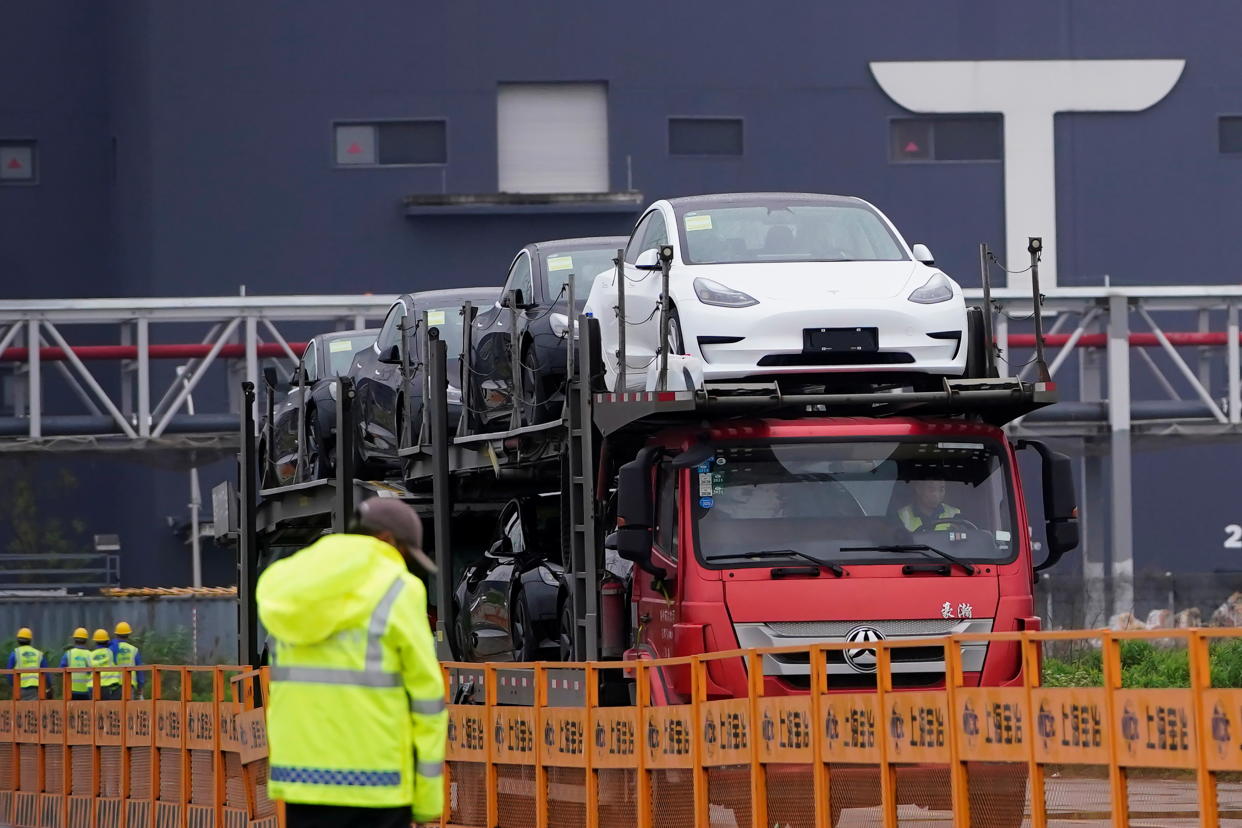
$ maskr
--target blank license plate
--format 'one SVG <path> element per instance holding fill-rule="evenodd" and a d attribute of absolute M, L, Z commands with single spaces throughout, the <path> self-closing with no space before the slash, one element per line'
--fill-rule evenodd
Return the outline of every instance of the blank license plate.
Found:
<path fill-rule="evenodd" d="M 804 351 L 813 353 L 832 352 L 875 352 L 878 347 L 878 336 L 876 327 L 859 327 L 855 328 L 814 328 L 804 329 Z"/>

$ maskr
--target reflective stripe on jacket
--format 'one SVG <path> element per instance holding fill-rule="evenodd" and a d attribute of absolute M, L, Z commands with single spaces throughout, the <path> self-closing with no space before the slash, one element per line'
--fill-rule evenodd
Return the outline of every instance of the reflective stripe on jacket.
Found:
<path fill-rule="evenodd" d="M 16 667 L 33 668 L 38 668 L 46 665 L 43 652 L 29 645 L 18 645 L 13 652 L 13 660 Z M 22 672 L 20 676 L 20 687 L 24 688 L 31 687 L 37 687 L 39 683 L 39 673 Z"/>
<path fill-rule="evenodd" d="M 915 512 L 911 504 L 901 508 L 898 512 L 898 516 L 907 530 L 912 532 L 917 531 L 923 527 L 923 518 Z M 956 507 L 946 504 L 941 504 L 941 511 L 936 517 L 942 519 L 953 518 L 960 514 L 961 510 Z M 947 531 L 951 528 L 951 524 L 937 524 L 933 527 L 933 531 Z"/>
<path fill-rule="evenodd" d="M 110 649 L 106 647 L 101 647 L 90 651 L 90 662 L 93 667 L 98 668 L 115 666 L 115 660 Z M 114 686 L 121 684 L 121 672 L 104 671 L 100 673 L 100 687 Z"/>
<path fill-rule="evenodd" d="M 77 667 L 91 667 L 91 651 L 84 648 L 73 647 L 66 651 L 59 666 L 72 668 Z M 84 693 L 90 690 L 91 681 L 90 672 L 74 672 L 70 674 L 71 686 L 71 693 Z"/>
<path fill-rule="evenodd" d="M 271 796 L 293 803 L 373 807 L 411 806 L 414 821 L 433 821 L 443 810 L 443 771 L 447 726 L 443 680 L 427 618 L 425 585 L 408 571 L 396 549 L 370 536 L 332 535 L 269 567 L 259 581 L 256 593 L 260 618 L 274 640 L 269 708 L 267 714 Z"/>

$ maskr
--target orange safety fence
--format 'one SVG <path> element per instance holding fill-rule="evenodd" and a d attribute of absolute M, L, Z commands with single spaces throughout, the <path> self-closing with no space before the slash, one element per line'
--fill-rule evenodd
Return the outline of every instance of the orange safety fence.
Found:
<path fill-rule="evenodd" d="M 1242 647 L 1213 646 L 1218 638 L 1242 645 L 1242 629 L 1024 632 L 870 641 L 861 660 L 858 644 L 834 643 L 628 662 L 445 664 L 449 717 L 444 825 L 477 828 L 638 828 L 918 826 L 1218 826 L 1242 821 L 1242 662 Z M 0 824 L 26 828 L 278 828 L 283 814 L 266 796 L 265 672 L 242 667 L 155 667 L 123 668 L 122 699 L 103 699 L 97 671 L 91 671 L 95 699 L 63 699 L 68 670 L 40 670 L 39 698 L 0 701 Z M 963 669 L 963 647 L 1006 651 L 1024 666 L 1003 687 L 970 687 Z M 1177 654 L 1158 675 L 1138 672 L 1133 651 L 1137 640 Z M 746 698 L 724 698 L 720 677 L 744 669 L 749 689 Z M 928 660 L 945 664 L 941 678 L 923 687 Z M 780 686 L 764 678 L 778 661 L 789 681 Z M 144 698 L 135 698 L 130 673 L 145 673 Z M 876 667 L 868 676 L 844 666 L 850 661 Z M 776 694 L 798 679 L 806 692 Z M 18 671 L 3 671 L 0 677 L 11 684 Z"/>
<path fill-rule="evenodd" d="M 1242 629 L 1138 631 L 1087 631 L 1002 633 L 874 641 L 874 686 L 860 691 L 860 675 L 842 666 L 859 644 L 835 643 L 628 662 L 444 665 L 450 698 L 445 825 L 477 828 L 594 828 L 601 825 L 646 828 L 827 828 L 831 826 L 982 826 L 1006 828 L 1072 825 L 1218 826 L 1242 821 L 1242 688 L 1211 686 L 1213 670 L 1242 686 L 1242 662 L 1242 648 L 1213 650 L 1212 639 L 1242 639 Z M 1022 667 L 1004 687 L 968 686 L 961 645 L 1007 650 Z M 1184 651 L 1183 670 L 1152 677 L 1132 670 L 1127 642 L 1144 638 L 1163 651 Z M 765 658 L 801 666 L 807 692 L 775 695 L 765 678 Z M 1044 661 L 1076 649 L 1098 670 L 1084 676 L 1055 673 Z M 915 660 L 944 659 L 945 674 L 922 688 L 903 667 Z M 716 678 L 744 665 L 750 689 L 747 698 L 724 698 Z M 687 690 L 680 704 L 653 704 L 670 685 Z M 622 676 L 632 682 L 628 696 L 609 689 Z"/>
<path fill-rule="evenodd" d="M 18 828 L 278 828 L 277 808 L 266 796 L 267 761 L 263 711 L 256 703 L 267 675 L 243 666 L 154 666 L 58 669 L 0 671 L 0 681 L 16 698 L 0 700 L 0 825 Z M 70 674 L 90 673 L 90 690 L 72 694 Z M 20 675 L 39 674 L 38 688 L 20 688 Z M 102 675 L 121 673 L 121 685 L 101 686 Z"/>

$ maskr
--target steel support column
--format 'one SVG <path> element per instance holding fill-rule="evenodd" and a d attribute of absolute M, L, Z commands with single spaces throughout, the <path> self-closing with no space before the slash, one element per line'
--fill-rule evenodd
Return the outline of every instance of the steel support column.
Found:
<path fill-rule="evenodd" d="M 40 322 L 36 319 L 30 319 L 27 324 L 28 352 L 28 395 L 29 427 L 28 434 L 31 439 L 40 439 L 42 434 L 41 356 L 40 347 Z"/>
<path fill-rule="evenodd" d="M 1113 590 L 1112 614 L 1134 612 L 1133 577 L 1133 513 L 1132 490 L 1131 397 L 1129 345 L 1129 300 L 1123 295 L 1111 295 L 1109 299 L 1109 315 L 1107 351 L 1109 401 L 1109 428 L 1110 438 L 1109 471 L 1111 518 L 1111 567 Z"/>
<path fill-rule="evenodd" d="M 1082 564 L 1083 598 L 1082 619 L 1068 619 L 1062 622 L 1067 626 L 1082 625 L 1085 629 L 1107 625 L 1109 598 L 1106 593 L 1105 563 L 1108 558 L 1108 542 L 1110 519 L 1110 503 L 1107 492 L 1107 459 L 1092 442 L 1090 438 L 1084 438 L 1080 465 L 1082 486 L 1079 498 L 1080 518 L 1083 528 Z M 1104 354 L 1095 349 L 1079 349 L 1079 399 L 1083 401 L 1099 401 L 1105 399 L 1103 372 Z"/>

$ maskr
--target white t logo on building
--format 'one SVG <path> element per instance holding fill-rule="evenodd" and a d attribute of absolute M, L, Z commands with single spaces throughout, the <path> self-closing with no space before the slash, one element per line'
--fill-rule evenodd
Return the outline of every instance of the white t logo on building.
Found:
<path fill-rule="evenodd" d="M 1007 266 L 1014 271 L 1028 267 L 1027 237 L 1040 236 L 1045 240 L 1040 270 L 1041 288 L 1057 286 L 1054 113 L 1095 111 L 1136 112 L 1152 107 L 1169 93 L 1181 75 L 1185 60 L 1049 60 L 1045 61 L 940 61 L 874 62 L 869 65 L 880 87 L 899 105 L 918 113 L 1002 113 L 1004 126 L 1006 244 Z M 1029 288 L 1029 275 L 1010 278 L 1010 287 Z"/>

